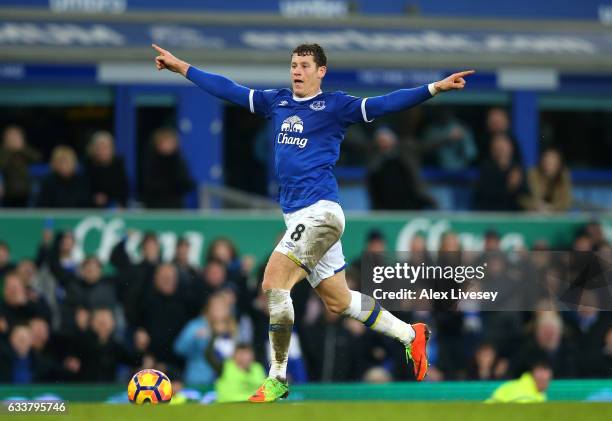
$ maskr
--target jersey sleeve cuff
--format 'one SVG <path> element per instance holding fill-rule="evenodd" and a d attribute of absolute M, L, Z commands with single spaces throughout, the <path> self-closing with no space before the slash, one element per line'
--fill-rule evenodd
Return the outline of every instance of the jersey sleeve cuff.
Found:
<path fill-rule="evenodd" d="M 435 83 L 431 83 L 429 84 L 428 85 L 428 89 L 432 97 L 436 95 L 438 92 L 438 91 L 435 87 Z"/>
<path fill-rule="evenodd" d="M 254 96 L 254 90 L 252 89 L 250 89 L 249 96 L 249 105 L 250 111 L 251 113 L 255 113 L 254 106 L 253 98 Z"/>
<path fill-rule="evenodd" d="M 368 120 L 367 116 L 366 109 L 365 105 L 368 98 L 364 98 L 361 103 L 361 108 L 363 120 L 368 123 L 374 121 L 374 119 Z"/>

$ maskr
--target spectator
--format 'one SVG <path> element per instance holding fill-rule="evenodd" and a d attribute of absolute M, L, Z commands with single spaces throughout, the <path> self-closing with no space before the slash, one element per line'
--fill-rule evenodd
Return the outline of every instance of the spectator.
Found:
<path fill-rule="evenodd" d="M 132 324 L 136 323 L 138 308 L 144 296 L 152 287 L 151 283 L 158 265 L 161 261 L 160 248 L 159 240 L 154 232 L 145 232 L 140 243 L 141 261 L 134 260 L 127 254 L 126 247 L 128 237 L 126 237 L 115 246 L 111 253 L 110 260 L 117 272 L 117 281 L 120 286 L 118 291 L 119 297 L 123 304 L 127 320 Z"/>
<path fill-rule="evenodd" d="M 584 228 L 584 233 L 591 239 L 593 246 L 593 250 L 599 250 L 603 247 L 609 245 L 606 239 L 604 230 L 601 223 L 595 220 L 588 223 Z"/>
<path fill-rule="evenodd" d="M 48 298 L 45 292 L 43 283 L 37 271 L 35 263 L 29 259 L 24 259 L 19 262 L 15 268 L 15 272 L 20 278 L 25 287 L 29 299 L 34 300 L 42 299 L 48 303 Z"/>
<path fill-rule="evenodd" d="M 178 240 L 175 251 L 173 262 L 177 270 L 179 277 L 179 281 L 181 285 L 188 287 L 192 286 L 197 281 L 199 270 L 200 269 L 190 262 L 190 254 L 191 246 L 189 240 L 183 237 Z"/>
<path fill-rule="evenodd" d="M 513 267 L 504 254 L 498 251 L 492 251 L 484 254 L 480 264 L 486 266 L 486 276 L 480 283 L 482 289 L 500 293 L 495 302 L 495 308 L 500 311 L 482 311 L 478 314 L 482 320 L 483 334 L 484 338 L 494 346 L 497 353 L 504 358 L 516 351 L 516 344 L 522 341 L 523 321 L 520 313 L 514 310 L 529 308 L 534 305 L 523 301 L 527 299 L 536 300 L 539 292 L 536 285 L 526 286 L 520 272 Z M 530 287 L 530 294 L 524 290 Z M 517 293 L 518 290 L 526 292 Z"/>
<path fill-rule="evenodd" d="M 350 319 L 343 319 L 338 315 L 325 309 L 315 321 L 304 326 L 303 342 L 306 365 L 309 369 L 309 378 L 314 381 L 329 382 L 338 382 L 357 381 L 361 379 L 367 368 L 367 351 L 364 341 L 365 326 L 360 335 L 356 333 L 345 324 Z"/>
<path fill-rule="evenodd" d="M 501 252 L 501 237 L 498 231 L 494 229 L 489 229 L 485 231 L 484 236 L 483 252 L 488 253 Z"/>
<path fill-rule="evenodd" d="M 363 377 L 363 382 L 371 384 L 382 384 L 389 383 L 393 380 L 391 374 L 383 367 L 372 367 L 366 371 Z"/>
<path fill-rule="evenodd" d="M 205 301 L 207 300 L 209 296 L 216 292 L 220 291 L 229 287 L 228 283 L 226 267 L 222 261 L 216 259 L 212 259 L 207 262 L 201 273 L 201 280 L 196 287 L 197 294 Z"/>
<path fill-rule="evenodd" d="M 61 335 L 56 333 L 52 335 L 50 329 L 49 324 L 45 319 L 38 317 L 30 319 L 29 324 L 32 340 L 31 345 L 31 349 L 34 359 L 38 362 L 42 372 L 44 373 L 44 381 L 50 381 L 67 380 L 71 374 L 58 363 L 61 359 L 60 355 L 63 351 L 65 346 L 69 346 Z"/>
<path fill-rule="evenodd" d="M 485 134 L 486 138 L 479 145 L 479 150 L 487 150 L 491 141 L 496 135 L 501 134 L 508 136 L 513 146 L 513 161 L 517 163 L 522 163 L 522 158 L 519 145 L 514 137 L 510 122 L 510 118 L 507 111 L 504 108 L 494 107 L 489 109 L 487 113 Z"/>
<path fill-rule="evenodd" d="M 213 259 L 208 261 L 202 272 L 197 282 L 193 285 L 192 302 L 197 308 L 201 308 L 207 301 L 211 295 L 222 291 L 229 299 L 228 303 L 231 307 L 235 315 L 239 318 L 241 314 L 241 309 L 237 308 L 241 305 L 248 305 L 248 301 L 236 283 L 229 279 L 226 267 L 222 262 L 216 259 Z"/>
<path fill-rule="evenodd" d="M 71 231 L 60 232 L 55 234 L 51 227 L 51 222 L 47 221 L 48 226 L 43 230 L 42 241 L 39 247 L 36 259 L 36 264 L 42 273 L 46 273 L 45 268 L 51 272 L 56 271 L 64 271 L 76 274 L 78 270 L 81 257 L 76 248 L 74 236 Z M 61 323 L 61 317 L 59 307 L 65 298 L 65 290 L 53 276 L 44 276 L 45 281 L 37 285 L 36 291 L 41 294 L 53 309 L 54 323 L 54 327 Z"/>
<path fill-rule="evenodd" d="M 207 262 L 214 259 L 218 260 L 224 264 L 229 274 L 233 278 L 240 277 L 243 273 L 247 273 L 251 269 L 250 262 L 241 259 L 233 242 L 229 238 L 223 237 L 218 237 L 213 240 L 208 248 L 206 255 L 206 260 Z"/>
<path fill-rule="evenodd" d="M 437 336 L 439 347 L 439 357 L 437 367 L 444 372 L 445 378 L 454 379 L 463 376 L 467 363 L 465 353 L 457 353 L 457 349 L 466 349 L 463 332 L 463 328 L 466 323 L 463 312 L 457 310 L 458 300 L 451 298 L 450 290 L 456 288 L 457 284 L 454 279 L 442 276 L 435 279 L 435 289 L 448 294 L 448 299 L 435 300 L 432 304 L 434 318 L 437 328 Z M 463 253 L 458 235 L 454 232 L 448 231 L 441 236 L 436 265 L 443 267 L 454 267 L 462 264 Z"/>
<path fill-rule="evenodd" d="M 113 338 L 115 323 L 112 308 L 98 308 L 92 312 L 90 329 L 82 337 L 80 341 L 81 370 L 82 380 L 87 382 L 96 383 L 111 383 L 117 381 L 117 372 L 120 364 L 124 364 L 130 367 L 136 367 L 140 362 L 140 355 L 130 351 L 121 343 Z"/>
<path fill-rule="evenodd" d="M 381 266 L 388 263 L 387 248 L 387 243 L 383 233 L 377 229 L 371 229 L 367 234 L 365 247 L 359 256 L 351 262 L 349 270 L 354 273 L 353 279 L 356 281 L 355 290 L 361 290 L 361 285 L 362 273 L 371 273 L 372 268 L 376 266 Z"/>
<path fill-rule="evenodd" d="M 32 336 L 29 327 L 25 325 L 15 325 L 10 333 L 8 347 L 4 347 L 4 349 L 0 349 L 0 382 L 5 383 L 9 382 L 13 384 L 30 384 L 40 379 L 36 362 L 33 357 L 31 352 L 32 344 Z"/>
<path fill-rule="evenodd" d="M 45 228 L 43 231 L 42 241 L 38 251 L 38 255 L 36 261 L 38 267 L 46 266 L 51 269 L 52 264 L 58 265 L 63 270 L 71 272 L 77 272 L 80 261 L 80 257 L 76 250 L 74 234 L 70 231 L 65 231 L 59 232 L 54 236 L 53 230 Z"/>
<path fill-rule="evenodd" d="M 507 111 L 499 107 L 495 107 L 488 110 L 486 120 L 486 132 L 488 137 L 492 138 L 499 134 L 510 135 L 510 120 Z"/>
<path fill-rule="evenodd" d="M 519 375 L 527 370 L 533 361 L 547 361 L 553 369 L 556 375 L 561 378 L 568 378 L 576 376 L 577 363 L 574 358 L 574 351 L 570 342 L 563 335 L 563 323 L 557 312 L 553 311 L 542 311 L 536 317 L 533 337 L 525 341 L 521 341 L 524 345 L 515 355 L 513 367 L 513 371 L 515 375 Z"/>
<path fill-rule="evenodd" d="M 225 359 L 233 353 L 237 331 L 236 322 L 230 313 L 226 295 L 219 293 L 211 296 L 201 315 L 187 324 L 180 333 L 174 344 L 174 349 L 176 353 L 186 359 L 185 381 L 190 384 L 211 384 L 219 373 Z"/>
<path fill-rule="evenodd" d="M 43 179 L 37 201 L 36 206 L 40 208 L 82 208 L 91 206 L 88 184 L 85 177 L 77 173 L 78 165 L 77 158 L 74 152 L 70 147 L 64 146 L 58 146 L 53 149 L 50 163 L 51 173 Z"/>
<path fill-rule="evenodd" d="M 474 196 L 474 206 L 475 210 L 492 211 L 515 211 L 521 209 L 519 199 L 527 192 L 522 168 L 513 161 L 513 148 L 510 137 L 500 134 L 494 137 L 491 143 L 491 158 L 485 161 L 481 167 L 479 179 L 475 187 Z"/>
<path fill-rule="evenodd" d="M 437 121 L 425 130 L 423 141 L 426 148 L 434 153 L 436 166 L 446 170 L 460 170 L 468 168 L 477 156 L 477 150 L 472 132 L 447 109 L 443 109 L 437 115 Z"/>
<path fill-rule="evenodd" d="M 596 367 L 597 371 L 590 374 L 596 377 L 605 378 L 612 378 L 612 327 L 609 327 L 605 334 L 603 338 L 603 346 L 598 349 L 595 349 L 594 357 L 595 359 L 593 366 Z"/>
<path fill-rule="evenodd" d="M 180 153 L 176 132 L 171 129 L 157 129 L 153 135 L 153 147 L 145 160 L 142 183 L 143 189 L 142 199 L 147 208 L 183 208 L 183 196 L 196 186 Z"/>
<path fill-rule="evenodd" d="M 571 177 L 568 169 L 564 167 L 561 156 L 558 150 L 550 148 L 546 150 L 542 155 L 538 166 L 529 170 L 528 175 L 528 180 L 529 194 L 524 196 L 521 200 L 521 205 L 528 210 L 544 212 L 559 211 L 563 211 L 568 210 L 571 205 L 572 200 L 571 193 Z"/>
<path fill-rule="evenodd" d="M 254 258 L 251 256 L 240 257 L 234 244 L 229 238 L 223 237 L 217 237 L 211 243 L 208 249 L 206 258 L 207 262 L 215 260 L 224 264 L 228 280 L 236 291 L 238 304 L 236 316 L 239 318 L 243 311 L 247 309 L 257 293 L 254 289 L 254 286 L 249 284 L 249 274 L 255 264 Z"/>
<path fill-rule="evenodd" d="M 10 249 L 8 244 L 4 241 L 0 240 L 0 283 L 5 275 L 7 273 L 13 270 L 15 266 L 11 261 Z"/>
<path fill-rule="evenodd" d="M 585 233 L 579 233 L 574 239 L 572 246 L 572 250 L 575 252 L 589 252 L 593 251 L 593 246 L 594 248 L 593 242 L 590 236 Z"/>
<path fill-rule="evenodd" d="M 218 402 L 234 402 L 245 401 L 257 388 L 265 379 L 266 375 L 263 366 L 254 360 L 254 353 L 252 347 L 247 344 L 241 343 L 236 346 L 232 358 L 226 360 L 223 364 L 221 374 L 215 383 L 215 387 Z"/>
<path fill-rule="evenodd" d="M 36 317 L 29 320 L 29 325 L 32 336 L 32 349 L 38 352 L 43 352 L 47 346 L 49 339 L 50 331 L 48 322 L 42 318 Z"/>
<path fill-rule="evenodd" d="M 419 171 L 419 165 L 414 156 L 414 151 L 400 153 L 396 134 L 388 128 L 379 128 L 375 133 L 374 140 L 377 146 L 379 155 L 368 170 L 367 182 L 372 210 L 416 210 L 435 207 L 435 202 L 427 193 Z"/>
<path fill-rule="evenodd" d="M 88 158 L 85 162 L 85 173 L 88 179 L 89 184 L 92 197 L 92 202 L 96 207 L 103 208 L 117 206 L 126 207 L 128 198 L 128 182 L 123 159 L 115 154 L 113 138 L 109 132 L 101 131 L 94 133 L 88 147 Z"/>
<path fill-rule="evenodd" d="M 545 402 L 547 399 L 546 392 L 553 376 L 553 371 L 550 365 L 545 361 L 536 361 L 530 370 L 522 374 L 520 378 L 516 380 L 509 381 L 498 387 L 487 401 L 489 403 L 528 403 Z"/>
<path fill-rule="evenodd" d="M 0 173 L 3 179 L 3 189 L 0 184 L 0 198 L 4 207 L 27 207 L 32 189 L 32 180 L 30 174 L 29 166 L 37 162 L 41 159 L 40 153 L 27 145 L 23 128 L 13 125 L 8 127 L 4 130 L 3 137 L 3 141 L 0 151 Z"/>
<path fill-rule="evenodd" d="M 579 374 L 583 377 L 597 377 L 602 371 L 600 364 L 601 349 L 604 349 L 606 332 L 612 325 L 612 318 L 609 312 L 601 311 L 601 306 L 598 295 L 591 290 L 583 290 L 580 299 L 579 304 L 576 311 L 567 314 L 567 324 L 574 343 L 580 344 L 587 354 L 586 358 L 582 358 L 578 362 L 581 368 Z M 612 370 L 612 365 L 607 367 Z"/>
<path fill-rule="evenodd" d="M 419 233 L 415 233 L 410 239 L 407 252 L 400 252 L 399 256 L 402 257 L 403 255 L 405 261 L 409 264 L 413 266 L 417 266 L 421 264 L 428 265 L 432 263 L 432 258 L 430 254 L 427 250 L 427 242 L 423 234 Z"/>
<path fill-rule="evenodd" d="M 178 289 L 178 279 L 176 268 L 171 264 L 166 263 L 159 265 L 155 272 L 153 283 L 153 288 L 148 290 L 144 295 L 141 301 L 132 303 L 138 310 L 135 321 L 136 333 L 136 338 L 135 342 L 139 348 L 147 348 L 157 361 L 175 366 L 179 364 L 179 360 L 172 351 L 172 345 L 183 327 L 188 320 L 189 314 L 188 297 L 185 296 L 185 291 Z M 143 343 L 148 343 L 148 347 L 143 346 Z"/>
<path fill-rule="evenodd" d="M 62 328 L 67 331 L 75 330 L 76 322 L 74 318 L 76 310 L 80 308 L 90 311 L 97 308 L 107 308 L 116 309 L 118 303 L 117 294 L 118 284 L 115 278 L 102 276 L 102 265 L 98 258 L 93 256 L 89 256 L 83 261 L 77 274 L 61 269 L 59 262 L 51 265 L 51 269 L 56 279 L 65 291 L 65 298 L 61 307 L 62 319 Z"/>
<path fill-rule="evenodd" d="M 26 289 L 18 275 L 14 272 L 10 272 L 5 277 L 3 293 L 3 300 L 0 304 L 0 319 L 4 319 L 9 329 L 18 324 L 27 324 L 29 320 L 35 317 L 40 317 L 46 320 L 50 320 L 50 311 L 47 305 L 41 299 L 35 300 L 28 298 Z"/>
<path fill-rule="evenodd" d="M 493 345 L 488 343 L 483 343 L 476 350 L 473 360 L 468 369 L 467 378 L 469 380 L 497 380 L 505 377 L 508 367 L 507 360 L 499 358 Z"/>
<path fill-rule="evenodd" d="M 383 233 L 377 229 L 372 229 L 367 233 L 365 247 L 360 256 L 352 262 L 351 266 L 358 274 L 357 279 L 360 279 L 361 270 L 364 264 L 375 266 L 379 266 L 384 264 L 386 260 L 387 243 Z"/>

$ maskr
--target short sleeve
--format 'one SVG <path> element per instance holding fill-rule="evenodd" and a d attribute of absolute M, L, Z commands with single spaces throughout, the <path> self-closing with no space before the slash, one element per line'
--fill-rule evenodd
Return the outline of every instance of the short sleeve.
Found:
<path fill-rule="evenodd" d="M 275 89 L 263 90 L 255 90 L 251 89 L 249 93 L 249 108 L 252 113 L 256 113 L 264 115 L 268 119 L 271 113 L 272 105 L 279 91 Z"/>
<path fill-rule="evenodd" d="M 339 114 L 346 123 L 350 124 L 360 122 L 371 122 L 374 120 L 368 118 L 365 106 L 367 98 L 361 98 L 349 95 L 343 92 L 339 92 L 336 101 L 337 107 Z"/>

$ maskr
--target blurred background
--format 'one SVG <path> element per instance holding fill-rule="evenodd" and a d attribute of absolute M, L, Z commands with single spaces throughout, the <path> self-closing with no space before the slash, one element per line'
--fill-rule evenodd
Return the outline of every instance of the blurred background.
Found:
<path fill-rule="evenodd" d="M 284 228 L 276 203 L 271 127 L 266 119 L 202 92 L 177 75 L 154 70 L 154 42 L 188 62 L 256 89 L 288 87 L 290 51 L 301 42 L 317 42 L 326 49 L 329 69 L 322 88 L 367 97 L 438 80 L 457 70 L 477 69 L 464 91 L 438 96 L 418 107 L 349 129 L 336 170 L 348 223 L 343 243 L 351 286 L 359 286 L 362 255 L 386 250 L 499 251 L 507 253 L 496 273 L 508 283 L 527 265 L 541 265 L 550 278 L 564 268 L 555 261 L 535 262 L 515 252 L 562 250 L 609 252 L 612 232 L 612 112 L 612 4 L 604 0 L 569 2 L 516 0 L 510 3 L 403 0 L 274 0 L 221 2 L 200 0 L 0 0 L 0 383 L 15 384 L 88 382 L 120 385 L 97 394 L 95 400 L 114 394 L 136 368 L 155 367 L 166 371 L 177 385 L 187 384 L 197 400 L 213 389 L 223 399 L 227 363 L 238 366 L 244 390 L 257 387 L 267 362 L 267 318 L 259 289 L 264 263 Z M 472 395 L 458 393 L 456 399 L 485 399 L 499 383 L 529 371 L 534 362 L 544 361 L 555 379 L 612 378 L 612 318 L 598 303 L 598 294 L 587 294 L 575 310 L 492 313 L 469 309 L 397 313 L 406 321 L 425 320 L 433 325 L 431 382 L 478 380 Z M 290 377 L 304 398 L 315 396 L 311 383 L 385 383 L 412 379 L 400 347 L 354 323 L 328 314 L 305 282 L 294 290 L 297 320 L 290 358 Z M 610 399 L 610 383 L 558 383 L 554 399 Z M 0 388 L 0 395 L 46 393 L 49 386 L 17 388 Z M 433 387 L 416 398 L 429 399 L 444 390 Z"/>

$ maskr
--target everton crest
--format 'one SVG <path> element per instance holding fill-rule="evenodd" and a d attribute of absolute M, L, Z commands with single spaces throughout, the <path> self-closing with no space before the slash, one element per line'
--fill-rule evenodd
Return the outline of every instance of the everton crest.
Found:
<path fill-rule="evenodd" d="M 310 104 L 310 108 L 315 111 L 319 111 L 324 109 L 325 107 L 325 101 L 319 100 L 321 101 L 315 101 Z"/>

